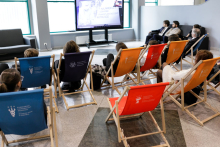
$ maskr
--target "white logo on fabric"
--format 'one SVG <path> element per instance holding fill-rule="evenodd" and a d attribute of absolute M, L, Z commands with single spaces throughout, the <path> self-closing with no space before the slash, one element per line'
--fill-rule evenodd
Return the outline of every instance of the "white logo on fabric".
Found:
<path fill-rule="evenodd" d="M 75 62 L 71 62 L 69 66 L 72 68 L 76 67 L 76 63 Z"/>
<path fill-rule="evenodd" d="M 141 99 L 141 97 L 137 97 L 136 100 L 136 104 L 138 104 Z"/>
<path fill-rule="evenodd" d="M 8 110 L 12 116 L 13 117 L 15 117 L 15 110 L 16 110 L 14 105 L 13 107 L 11 106 L 7 108 L 9 109 Z"/>
<path fill-rule="evenodd" d="M 29 67 L 29 70 L 32 75 L 33 73 L 33 67 Z"/>

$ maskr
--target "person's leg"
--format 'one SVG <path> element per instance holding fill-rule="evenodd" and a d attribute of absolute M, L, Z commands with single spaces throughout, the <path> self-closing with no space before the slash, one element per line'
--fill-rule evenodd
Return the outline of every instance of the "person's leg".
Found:
<path fill-rule="evenodd" d="M 162 70 L 158 70 L 157 73 L 157 83 L 163 82 L 162 81 Z"/>
<path fill-rule="evenodd" d="M 146 36 L 145 44 L 149 44 L 148 43 L 152 38 L 154 36 L 151 35 L 147 35 L 149 36 Z"/>
<path fill-rule="evenodd" d="M 168 37 L 167 36 L 163 36 L 163 43 L 167 43 L 168 41 Z"/>
<path fill-rule="evenodd" d="M 162 41 L 163 41 L 163 37 L 157 34 L 154 34 L 153 36 L 153 40 L 159 41 L 157 40 Z"/>
<path fill-rule="evenodd" d="M 103 61 L 103 66 L 106 66 L 107 58 L 104 58 Z"/>
<path fill-rule="evenodd" d="M 0 75 L 5 69 L 9 69 L 9 68 L 8 64 L 2 63 L 0 65 Z"/>

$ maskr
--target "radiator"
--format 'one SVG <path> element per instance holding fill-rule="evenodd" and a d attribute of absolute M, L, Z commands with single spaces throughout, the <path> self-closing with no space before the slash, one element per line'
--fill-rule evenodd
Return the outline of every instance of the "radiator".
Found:
<path fill-rule="evenodd" d="M 85 44 L 88 42 L 89 42 L 89 36 L 80 36 L 76 37 L 76 43 L 80 45 Z M 105 39 L 104 34 L 100 34 L 102 35 L 93 35 L 93 40 L 100 40 Z M 112 34 L 108 34 L 108 40 L 111 41 L 112 41 Z"/>

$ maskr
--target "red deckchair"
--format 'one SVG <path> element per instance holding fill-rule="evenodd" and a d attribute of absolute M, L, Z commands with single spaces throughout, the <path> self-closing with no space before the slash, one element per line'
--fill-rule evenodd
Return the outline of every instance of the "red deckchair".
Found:
<path fill-rule="evenodd" d="M 116 124 L 118 133 L 118 140 L 119 142 L 123 141 L 125 147 L 129 146 L 127 142 L 128 139 L 130 139 L 147 136 L 155 134 L 161 134 L 162 137 L 165 143 L 164 146 L 169 146 L 169 144 L 166 139 L 163 133 L 166 133 L 166 131 L 164 113 L 163 102 L 162 98 L 161 98 L 164 92 L 166 86 L 167 86 L 172 83 L 162 83 L 146 85 L 136 86 L 130 87 L 126 87 L 123 92 L 121 96 L 116 98 L 108 98 L 108 100 L 110 107 L 111 111 L 108 116 L 106 120 L 106 122 L 110 120 L 114 120 Z M 130 137 L 125 137 L 123 131 L 120 127 L 120 119 L 130 118 L 136 116 L 141 116 L 144 112 L 148 112 L 152 119 L 155 125 L 158 129 L 158 132 L 149 133 Z M 162 121 L 163 130 L 161 130 L 153 116 L 151 112 L 150 111 L 154 110 L 159 103 L 160 102 Z M 128 96 L 124 96 L 124 95 L 129 89 Z M 113 119 L 109 119 L 111 115 L 113 115 Z M 125 116 L 128 115 L 130 116 Z"/>

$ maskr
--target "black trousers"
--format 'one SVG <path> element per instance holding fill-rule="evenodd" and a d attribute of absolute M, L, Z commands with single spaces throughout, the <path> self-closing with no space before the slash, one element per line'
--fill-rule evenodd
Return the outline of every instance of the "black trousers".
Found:
<path fill-rule="evenodd" d="M 146 36 L 145 44 L 147 45 L 149 42 L 149 41 L 153 39 L 153 35 L 150 35 Z"/>
<path fill-rule="evenodd" d="M 159 40 L 164 42 L 162 43 L 167 43 L 168 41 L 168 37 L 166 36 L 161 36 L 157 34 L 154 34 L 153 37 L 153 39 L 158 41 Z"/>
<path fill-rule="evenodd" d="M 114 61 L 114 55 L 110 53 L 107 55 L 107 58 L 104 58 L 103 61 L 103 66 L 106 66 L 106 73 L 108 71 L 111 66 L 111 62 Z M 117 66 L 114 65 L 113 67 L 114 73 L 115 74 Z M 111 76 L 111 72 L 110 71 L 109 76 Z M 116 68 L 115 69 L 115 67 L 116 67 Z"/>
<path fill-rule="evenodd" d="M 0 65 L 0 75 L 5 69 L 9 69 L 9 68 L 8 64 L 2 63 Z"/>

